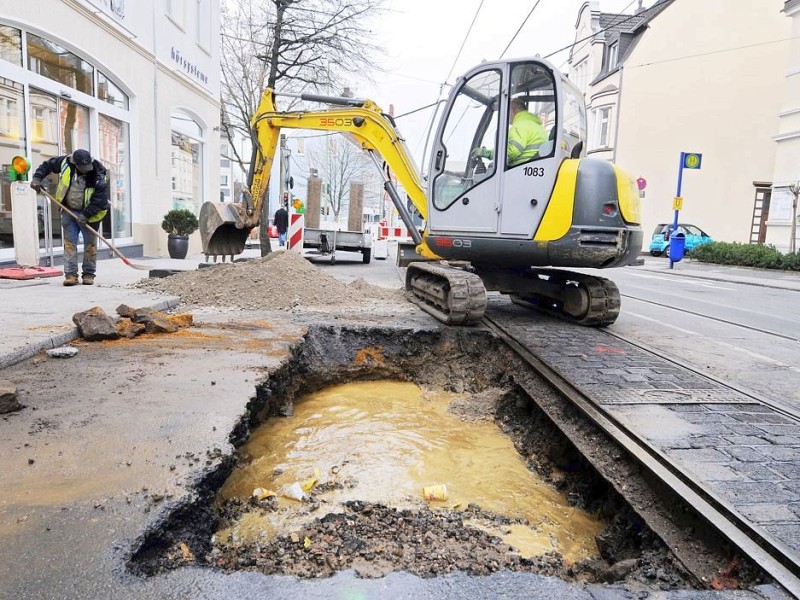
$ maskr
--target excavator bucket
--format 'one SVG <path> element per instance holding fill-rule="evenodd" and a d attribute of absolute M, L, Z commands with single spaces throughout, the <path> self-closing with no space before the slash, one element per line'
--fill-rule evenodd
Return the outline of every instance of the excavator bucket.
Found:
<path fill-rule="evenodd" d="M 203 253 L 207 256 L 212 255 L 233 256 L 242 253 L 252 226 L 246 224 L 235 204 L 229 203 L 217 203 L 207 202 L 202 205 L 199 219 Z"/>

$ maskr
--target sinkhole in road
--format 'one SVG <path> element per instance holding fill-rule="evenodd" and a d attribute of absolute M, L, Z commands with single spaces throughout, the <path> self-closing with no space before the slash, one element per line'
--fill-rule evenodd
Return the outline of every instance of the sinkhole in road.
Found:
<path fill-rule="evenodd" d="M 455 329 L 429 331 L 312 326 L 289 360 L 261 384 L 230 438 L 236 453 L 200 477 L 193 498 L 177 505 L 137 541 L 127 567 L 136 574 L 147 576 L 188 565 L 317 578 L 352 569 L 361 577 L 380 577 L 396 570 L 427 577 L 457 572 L 480 575 L 505 570 L 544 574 L 582 582 L 631 581 L 658 589 L 693 587 L 693 582 L 669 550 L 549 419 L 519 381 L 536 377 L 502 344 L 486 331 Z M 423 486 L 447 486 L 444 499 L 423 499 Z M 541 393 L 554 393 L 540 380 Z"/>

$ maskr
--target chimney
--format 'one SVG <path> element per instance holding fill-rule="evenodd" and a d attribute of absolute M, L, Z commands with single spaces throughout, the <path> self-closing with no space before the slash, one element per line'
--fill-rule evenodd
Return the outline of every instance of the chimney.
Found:
<path fill-rule="evenodd" d="M 640 14 L 646 10 L 643 6 L 643 0 L 639 0 L 638 3 L 638 7 L 635 13 L 636 15 Z"/>

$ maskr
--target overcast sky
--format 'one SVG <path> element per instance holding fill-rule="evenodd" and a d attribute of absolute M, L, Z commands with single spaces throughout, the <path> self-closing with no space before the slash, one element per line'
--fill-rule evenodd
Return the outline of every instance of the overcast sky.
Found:
<path fill-rule="evenodd" d="M 482 61 L 498 59 L 536 3 L 536 0 L 485 0 L 457 62 L 456 57 L 482 0 L 386 0 L 387 13 L 374 21 L 375 41 L 385 48 L 384 73 L 377 76 L 375 84 L 356 84 L 356 96 L 374 99 L 385 111 L 393 103 L 396 116 L 436 101 L 442 81 L 453 83 L 457 77 Z M 548 54 L 574 41 L 577 14 L 584 0 L 540 0 L 538 5 L 505 54 L 505 58 Z M 397 120 L 398 127 L 405 138 L 414 158 L 419 162 L 422 156 L 425 129 L 432 111 L 428 110 Z M 634 12 L 639 0 L 600 0 L 600 9 L 605 12 Z M 568 58 L 568 51 L 551 58 L 557 68 L 562 66 Z M 645 0 L 644 7 L 650 6 L 655 0 Z"/>

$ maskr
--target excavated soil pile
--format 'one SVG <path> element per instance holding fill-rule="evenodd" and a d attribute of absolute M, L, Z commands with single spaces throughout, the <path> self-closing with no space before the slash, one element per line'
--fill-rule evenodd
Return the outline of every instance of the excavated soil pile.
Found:
<path fill-rule="evenodd" d="M 297 307 L 324 307 L 350 305 L 366 300 L 402 301 L 402 294 L 398 284 L 397 290 L 383 288 L 369 284 L 362 279 L 346 284 L 328 275 L 294 252 L 273 252 L 265 257 L 251 261 L 235 263 L 224 263 L 201 269 L 176 274 L 165 278 L 143 280 L 136 286 L 151 291 L 180 296 L 184 304 L 195 306 L 233 307 L 243 309 L 287 310 Z"/>

